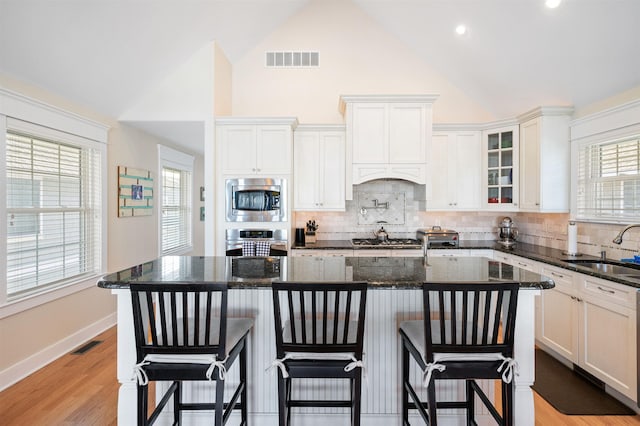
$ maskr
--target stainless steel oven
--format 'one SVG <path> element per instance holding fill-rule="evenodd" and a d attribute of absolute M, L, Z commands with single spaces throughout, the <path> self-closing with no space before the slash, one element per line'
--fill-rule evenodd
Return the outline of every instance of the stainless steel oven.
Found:
<path fill-rule="evenodd" d="M 285 179 L 256 178 L 248 178 L 244 179 L 226 179 L 226 222 L 287 222 L 287 183 Z"/>
<path fill-rule="evenodd" d="M 287 230 L 277 229 L 227 229 L 225 237 L 226 239 L 226 256 L 237 256 L 242 255 L 242 246 L 243 241 L 266 241 L 270 243 L 270 256 L 287 256 L 287 238 L 288 234 Z"/>

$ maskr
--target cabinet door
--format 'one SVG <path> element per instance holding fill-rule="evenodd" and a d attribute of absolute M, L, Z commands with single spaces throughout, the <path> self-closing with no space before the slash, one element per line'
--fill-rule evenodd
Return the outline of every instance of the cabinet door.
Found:
<path fill-rule="evenodd" d="M 321 132 L 319 139 L 320 165 L 318 169 L 319 175 L 318 181 L 319 209 L 324 210 L 345 210 L 345 144 L 344 133 L 340 132 Z"/>
<path fill-rule="evenodd" d="M 578 363 L 578 352 L 579 330 L 577 326 L 579 305 L 572 274 L 542 268 L 542 275 L 552 277 L 556 285 L 555 288 L 542 291 L 540 298 L 540 313 L 539 334 L 537 338 L 541 343 L 571 361 Z"/>
<path fill-rule="evenodd" d="M 432 140 L 432 154 L 433 160 L 430 164 L 432 184 L 432 198 L 427 204 L 428 210 L 442 210 L 479 209 L 481 205 L 481 187 L 482 165 L 481 157 L 482 151 L 480 132 L 449 132 L 434 134 Z"/>
<path fill-rule="evenodd" d="M 533 211 L 540 210 L 540 118 L 523 123 L 520 127 L 520 161 L 519 165 L 520 173 L 520 208 Z"/>
<path fill-rule="evenodd" d="M 292 167 L 292 141 L 291 128 L 288 126 L 258 126 L 257 131 L 257 155 L 256 173 L 269 175 L 278 174 L 287 174 L 291 173 Z"/>
<path fill-rule="evenodd" d="M 353 104 L 352 117 L 353 163 L 376 164 L 388 164 L 388 112 L 387 105 L 383 103 L 357 103 Z"/>
<path fill-rule="evenodd" d="M 493 209 L 499 209 L 512 208 L 518 206 L 518 165 L 519 161 L 518 152 L 519 129 L 517 125 L 503 128 L 484 131 L 484 154 L 483 158 L 485 175 L 483 178 L 484 182 L 484 190 L 486 206 Z"/>
<path fill-rule="evenodd" d="M 426 160 L 426 108 L 424 104 L 402 103 L 400 104 L 389 104 L 389 135 L 388 148 L 389 152 L 388 156 L 390 164 L 419 163 L 424 163 Z"/>
<path fill-rule="evenodd" d="M 452 201 L 455 209 L 479 209 L 481 206 L 481 192 L 482 163 L 480 160 L 482 153 L 480 132 L 463 132 L 456 134 L 456 142 L 450 149 L 450 154 L 456 160 L 455 165 L 450 171 L 450 180 L 455 183 L 455 197 Z"/>
<path fill-rule="evenodd" d="M 433 160 L 430 165 L 430 170 L 432 186 L 432 197 L 427 203 L 427 210 L 449 210 L 453 208 L 452 193 L 456 189 L 456 185 L 450 177 L 450 172 L 453 167 L 450 160 L 450 146 L 453 144 L 454 134 L 450 133 L 434 133 L 432 140 L 432 152 Z"/>
<path fill-rule="evenodd" d="M 295 133 L 294 152 L 294 210 L 315 210 L 318 208 L 319 200 L 318 190 L 320 177 L 319 148 L 319 134 L 316 132 L 299 132 Z"/>
<path fill-rule="evenodd" d="M 636 364 L 637 350 L 636 339 L 636 311 L 628 302 L 629 288 L 618 284 L 588 276 L 584 276 L 582 289 L 580 295 L 583 300 L 580 327 L 582 339 L 580 343 L 580 366 L 632 400 L 636 400 L 637 389 Z M 600 292 L 600 295 L 588 289 L 592 287 Z"/>
<path fill-rule="evenodd" d="M 256 130 L 255 126 L 246 125 L 246 126 L 239 125 L 237 126 L 223 126 L 219 129 L 220 141 L 222 149 L 222 166 L 224 174 L 256 174 Z"/>

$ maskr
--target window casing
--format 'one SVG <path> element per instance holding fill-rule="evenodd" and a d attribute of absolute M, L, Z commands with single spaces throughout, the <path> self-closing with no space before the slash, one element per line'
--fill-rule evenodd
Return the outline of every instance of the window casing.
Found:
<path fill-rule="evenodd" d="M 165 255 L 186 253 L 192 250 L 192 206 L 193 157 L 163 146 L 159 146 L 159 154 L 161 175 L 160 238 L 160 254 Z"/>
<path fill-rule="evenodd" d="M 586 143 L 578 146 L 577 169 L 576 218 L 580 219 L 606 222 L 611 221 L 627 223 L 637 222 L 640 215 L 640 135 L 610 141 Z"/>
<path fill-rule="evenodd" d="M 76 282 L 99 274 L 102 269 L 102 169 L 104 150 L 96 146 L 95 142 L 42 128 L 42 136 L 37 125 L 18 125 L 13 129 L 10 123 L 19 124 L 17 120 L 10 120 L 7 125 L 5 142 L 6 212 L 6 301 L 12 301 Z"/>

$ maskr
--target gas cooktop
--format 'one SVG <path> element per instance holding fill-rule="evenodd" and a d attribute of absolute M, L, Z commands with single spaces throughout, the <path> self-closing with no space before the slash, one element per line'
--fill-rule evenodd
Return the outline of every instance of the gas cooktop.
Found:
<path fill-rule="evenodd" d="M 373 238 L 369 239 L 365 238 L 360 239 L 356 238 L 351 240 L 354 247 L 391 247 L 414 248 L 421 248 L 422 244 L 420 240 L 414 239 L 391 238 L 383 241 Z"/>

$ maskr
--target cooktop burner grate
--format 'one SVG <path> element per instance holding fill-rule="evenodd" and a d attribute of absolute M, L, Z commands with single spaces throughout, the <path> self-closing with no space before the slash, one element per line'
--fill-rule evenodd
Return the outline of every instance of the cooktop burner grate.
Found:
<path fill-rule="evenodd" d="M 413 247 L 420 248 L 422 244 L 419 240 L 415 239 L 411 239 L 391 238 L 384 241 L 379 240 L 374 238 L 370 239 L 357 239 L 352 239 L 352 244 L 355 246 L 409 246 Z"/>

